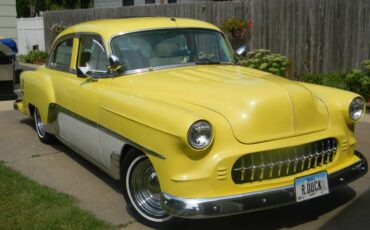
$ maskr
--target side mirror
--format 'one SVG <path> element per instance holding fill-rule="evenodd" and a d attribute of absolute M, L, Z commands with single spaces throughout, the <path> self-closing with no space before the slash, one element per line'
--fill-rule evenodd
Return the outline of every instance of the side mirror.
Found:
<path fill-rule="evenodd" d="M 108 61 L 109 64 L 108 69 L 113 72 L 117 72 L 121 71 L 122 67 L 123 67 L 120 61 L 120 60 L 117 56 L 112 54 L 112 55 L 109 56 Z"/>
<path fill-rule="evenodd" d="M 245 57 L 248 51 L 248 49 L 246 45 L 242 45 L 242 46 L 236 49 L 235 52 L 238 56 L 243 57 Z"/>

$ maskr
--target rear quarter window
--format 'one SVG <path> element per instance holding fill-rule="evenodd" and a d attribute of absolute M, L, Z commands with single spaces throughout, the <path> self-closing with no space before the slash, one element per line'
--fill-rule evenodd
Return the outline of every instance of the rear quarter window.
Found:
<path fill-rule="evenodd" d="M 69 69 L 71 62 L 72 51 L 73 43 L 73 38 L 70 38 L 63 41 L 56 46 L 54 53 L 53 66 L 57 68 L 64 69 Z"/>

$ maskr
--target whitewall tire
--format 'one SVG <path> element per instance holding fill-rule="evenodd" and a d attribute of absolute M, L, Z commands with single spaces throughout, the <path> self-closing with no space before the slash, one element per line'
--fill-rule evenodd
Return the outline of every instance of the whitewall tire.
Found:
<path fill-rule="evenodd" d="M 46 132 L 45 129 L 44 123 L 43 123 L 39 112 L 37 108 L 34 108 L 33 115 L 34 120 L 35 124 L 36 134 L 37 132 L 38 137 L 42 143 L 49 144 L 53 142 L 53 135 L 49 133 Z"/>
<path fill-rule="evenodd" d="M 172 222 L 175 218 L 164 211 L 161 206 L 160 199 L 160 195 L 161 191 L 159 182 L 155 170 L 148 157 L 139 151 L 132 149 L 124 157 L 121 170 L 121 182 L 123 194 L 129 209 L 136 218 L 137 219 L 145 224 L 156 228 L 165 226 Z"/>

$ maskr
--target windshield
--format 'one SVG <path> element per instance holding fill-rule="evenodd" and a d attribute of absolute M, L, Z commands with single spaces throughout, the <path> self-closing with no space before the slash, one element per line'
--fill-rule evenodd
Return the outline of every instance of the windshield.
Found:
<path fill-rule="evenodd" d="M 116 55 L 120 59 L 125 71 L 135 70 L 147 68 L 152 68 L 177 65 L 198 64 L 209 64 L 230 63 L 234 63 L 233 53 L 228 44 L 221 33 L 213 30 L 199 29 L 162 29 L 164 30 L 143 31 L 116 36 L 111 41 L 112 54 Z"/>

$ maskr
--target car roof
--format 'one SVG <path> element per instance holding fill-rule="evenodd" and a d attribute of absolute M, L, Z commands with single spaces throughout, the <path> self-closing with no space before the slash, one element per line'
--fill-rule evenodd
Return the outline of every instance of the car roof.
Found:
<path fill-rule="evenodd" d="M 66 29 L 59 34 L 57 38 L 70 34 L 79 33 L 87 33 L 92 32 L 101 35 L 104 39 L 109 40 L 111 37 L 120 33 L 125 33 L 144 30 L 158 29 L 169 28 L 198 28 L 211 29 L 221 31 L 218 27 L 206 22 L 192 19 L 182 18 L 158 17 L 138 17 L 134 18 L 114 19 L 105 19 L 90 21 L 85 22 L 74 25 Z"/>

